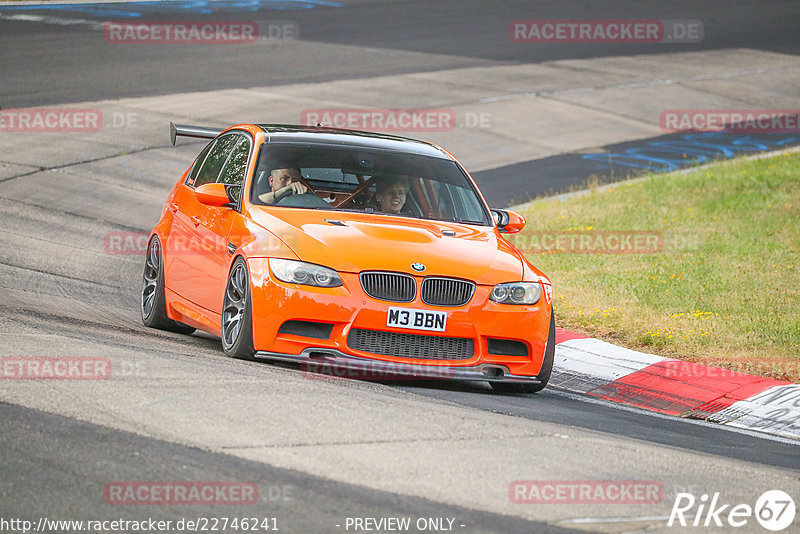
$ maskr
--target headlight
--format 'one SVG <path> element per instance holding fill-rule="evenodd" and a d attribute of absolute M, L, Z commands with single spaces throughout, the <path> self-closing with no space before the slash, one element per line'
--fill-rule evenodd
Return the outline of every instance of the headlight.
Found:
<path fill-rule="evenodd" d="M 541 284 L 538 282 L 515 282 L 495 285 L 490 296 L 490 300 L 500 303 L 507 304 L 534 304 L 539 301 L 541 294 Z"/>
<path fill-rule="evenodd" d="M 270 268 L 275 277 L 283 282 L 322 287 L 337 287 L 342 286 L 342 282 L 337 272 L 331 269 L 317 265 L 298 261 L 274 258 L 270 258 L 269 261 Z"/>

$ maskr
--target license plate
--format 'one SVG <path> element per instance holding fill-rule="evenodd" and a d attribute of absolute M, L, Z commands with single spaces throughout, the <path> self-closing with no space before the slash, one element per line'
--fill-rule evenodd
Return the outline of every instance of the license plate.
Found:
<path fill-rule="evenodd" d="M 420 310 L 409 308 L 389 307 L 387 319 L 387 326 L 420 330 L 435 331 L 444 332 L 446 327 L 447 313 L 443 312 L 426 310 Z"/>

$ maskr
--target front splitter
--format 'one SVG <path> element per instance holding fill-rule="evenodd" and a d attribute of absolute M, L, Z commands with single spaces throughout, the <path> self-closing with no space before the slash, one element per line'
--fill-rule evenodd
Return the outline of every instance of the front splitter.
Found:
<path fill-rule="evenodd" d="M 260 359 L 300 364 L 305 371 L 345 378 L 368 380 L 400 380 L 409 378 L 438 380 L 465 380 L 533 384 L 541 384 L 537 377 L 514 375 L 510 373 L 507 367 L 497 364 L 483 364 L 475 366 L 460 366 L 430 365 L 390 362 L 354 356 L 326 348 L 307 348 L 297 355 L 261 351 L 257 351 L 254 356 Z"/>

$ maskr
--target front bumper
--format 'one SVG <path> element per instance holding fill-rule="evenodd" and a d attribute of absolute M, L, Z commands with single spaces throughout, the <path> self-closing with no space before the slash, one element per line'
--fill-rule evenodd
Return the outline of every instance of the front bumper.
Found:
<path fill-rule="evenodd" d="M 344 285 L 333 288 L 322 288 L 284 283 L 271 278 L 266 258 L 250 258 L 252 297 L 253 341 L 257 357 L 306 364 L 311 367 L 327 363 L 334 371 L 349 369 L 357 373 L 400 374 L 404 376 L 476 380 L 517 381 L 535 383 L 543 362 L 552 310 L 549 301 L 543 297 L 536 305 L 522 306 L 499 304 L 489 300 L 491 287 L 478 285 L 469 304 L 458 307 L 430 307 L 419 299 L 403 304 L 376 300 L 364 293 L 357 274 L 339 272 Z M 471 340 L 474 349 L 469 357 L 439 358 L 421 358 L 385 352 L 380 347 L 370 350 L 349 343 L 349 335 L 356 330 L 448 338 L 455 340 Z M 387 327 L 387 314 L 390 306 L 447 311 L 447 332 L 428 332 Z M 320 335 L 283 332 L 280 327 L 290 321 L 304 321 L 328 326 L 329 331 Z M 518 342 L 526 348 L 526 354 L 515 354 L 498 350 L 497 340 Z"/>
<path fill-rule="evenodd" d="M 260 351 L 255 352 L 255 358 L 300 364 L 304 371 L 336 376 L 346 378 L 380 380 L 420 379 L 431 380 L 461 380 L 537 384 L 542 383 L 537 377 L 513 375 L 506 366 L 495 364 L 483 364 L 465 367 L 436 366 L 384 361 L 354 356 L 330 349 L 309 347 L 297 355 Z"/>

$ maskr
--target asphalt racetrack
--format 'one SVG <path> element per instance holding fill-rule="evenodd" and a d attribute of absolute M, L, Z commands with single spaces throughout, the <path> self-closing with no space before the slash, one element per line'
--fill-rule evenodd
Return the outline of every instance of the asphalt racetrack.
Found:
<path fill-rule="evenodd" d="M 408 532 L 682 532 L 667 522 L 678 494 L 719 495 L 720 503 L 753 505 L 765 491 L 779 489 L 800 500 L 800 445 L 794 441 L 626 408 L 549 388 L 536 395 L 497 395 L 484 384 L 410 382 L 381 383 L 316 376 L 289 366 L 226 359 L 216 338 L 202 333 L 184 336 L 144 328 L 138 313 L 143 254 L 109 249 L 109 233 L 148 233 L 158 219 L 166 193 L 203 145 L 195 140 L 169 146 L 168 120 L 219 127 L 240 122 L 299 122 L 309 108 L 439 108 L 452 110 L 459 124 L 448 131 L 400 133 L 434 141 L 453 151 L 473 173 L 492 204 L 506 206 L 540 194 L 567 191 L 595 174 L 614 179 L 671 164 L 643 151 L 666 138 L 677 151 L 688 141 L 660 129 L 657 118 L 663 108 L 799 109 L 800 8 L 796 2 L 539 2 L 342 0 L 130 3 L 0 5 L 0 110 L 36 107 L 99 109 L 104 128 L 90 133 L 0 131 L 0 356 L 108 357 L 116 371 L 107 381 L 0 380 L 0 532 L 22 532 L 4 521 L 148 519 L 177 521 L 257 517 L 260 532 L 403 532 L 365 519 L 411 518 Z M 509 38 L 509 22 L 529 19 L 650 19 L 703 21 L 703 39 L 692 43 L 518 43 Z M 266 29 L 280 21 L 298 31 L 291 39 L 240 45 L 113 44 L 104 39 L 104 22 L 120 20 L 248 20 Z M 238 481 L 257 485 L 257 501 L 235 505 L 123 504 L 109 498 L 108 486 L 128 481 Z M 662 488 L 655 502 L 580 503 L 564 501 L 536 504 L 513 502 L 513 483 L 520 481 L 645 481 Z M 797 133 L 764 134 L 756 140 L 768 150 L 796 145 Z M 610 164 L 586 154 L 632 153 L 651 166 Z M 753 517 L 741 528 L 687 527 L 690 531 L 765 532 Z M 77 532 L 78 526 L 50 526 L 50 532 Z"/>

